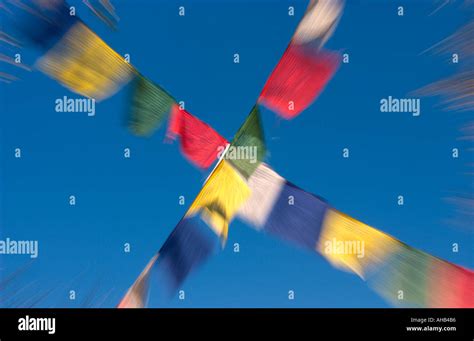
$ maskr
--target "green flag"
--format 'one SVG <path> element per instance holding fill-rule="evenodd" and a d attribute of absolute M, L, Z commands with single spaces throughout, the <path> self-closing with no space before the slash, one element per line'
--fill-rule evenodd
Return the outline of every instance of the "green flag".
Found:
<path fill-rule="evenodd" d="M 244 123 L 236 134 L 228 150 L 225 155 L 225 158 L 230 161 L 235 168 L 246 178 L 249 178 L 263 160 L 266 152 L 264 140 L 264 135 L 258 105 L 255 105 Z"/>
<path fill-rule="evenodd" d="M 147 136 L 152 134 L 162 123 L 165 119 L 175 101 L 164 89 L 148 80 L 141 75 L 137 75 L 133 85 L 133 91 L 132 106 L 129 126 L 134 134 L 142 136 Z"/>
<path fill-rule="evenodd" d="M 435 258 L 428 254 L 404 244 L 402 244 L 400 249 L 381 270 L 379 276 L 375 279 L 374 284 L 375 289 L 390 301 L 397 305 L 412 307 L 426 307 L 428 303 L 427 296 L 429 293 L 429 284 L 432 274 L 432 266 Z"/>

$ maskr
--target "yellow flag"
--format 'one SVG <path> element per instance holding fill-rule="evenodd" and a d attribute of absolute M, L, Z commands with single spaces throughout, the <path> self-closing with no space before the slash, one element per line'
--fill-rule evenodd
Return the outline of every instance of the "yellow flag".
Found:
<path fill-rule="evenodd" d="M 379 265 L 397 250 L 401 245 L 399 241 L 392 237 L 344 214 L 330 208 L 326 214 L 323 224 L 321 234 L 318 242 L 317 249 L 330 263 L 337 267 L 354 272 L 364 279 L 368 271 Z"/>
<path fill-rule="evenodd" d="M 134 68 L 112 49 L 82 22 L 77 22 L 65 35 L 60 41 L 37 62 L 37 67 L 43 72 L 73 91 L 87 97 L 99 100 L 109 97 L 119 90 L 123 85 L 131 79 L 134 74 Z"/>
<path fill-rule="evenodd" d="M 187 213 L 188 216 L 195 214 L 200 211 L 203 219 L 207 221 L 211 228 L 222 238 L 223 242 L 227 239 L 228 231 L 228 225 L 238 210 L 250 195 L 250 190 L 245 181 L 231 165 L 224 160 L 222 160 L 206 182 Z"/>

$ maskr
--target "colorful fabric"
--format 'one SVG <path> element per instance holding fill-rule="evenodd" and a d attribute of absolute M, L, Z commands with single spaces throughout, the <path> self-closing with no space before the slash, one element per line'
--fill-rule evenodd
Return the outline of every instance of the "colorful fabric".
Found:
<path fill-rule="evenodd" d="M 181 220 L 169 236 L 157 254 L 149 262 L 145 268 L 120 302 L 117 308 L 141 308 L 146 307 L 150 289 L 149 285 L 151 273 L 156 273 L 156 277 L 163 280 L 160 287 L 168 294 L 174 294 L 183 283 L 190 273 L 205 262 L 213 253 L 216 249 L 217 239 L 207 232 L 202 228 L 200 218 L 196 217 L 186 217 Z"/>
<path fill-rule="evenodd" d="M 251 193 L 249 197 L 238 211 L 238 217 L 258 229 L 263 229 L 279 197 L 286 182 L 287 181 L 274 171 L 265 163 L 261 163 L 256 170 L 248 180 L 248 184 Z"/>
<path fill-rule="evenodd" d="M 430 294 L 428 301 L 428 306 L 435 308 L 474 308 L 474 272 L 470 270 L 442 260 L 440 259 L 436 259 L 432 277 L 427 290 Z"/>
<path fill-rule="evenodd" d="M 64 0 L 37 1 L 12 1 L 10 2 L 4 1 L 5 11 L 8 15 L 4 19 L 12 25 L 8 25 L 13 29 L 12 34 L 18 39 L 23 41 L 28 45 L 32 45 L 41 49 L 46 50 L 53 46 L 73 24 L 77 23 L 78 19 L 76 17 L 69 14 L 69 8 Z"/>
<path fill-rule="evenodd" d="M 149 288 L 149 281 L 150 273 L 156 262 L 158 258 L 158 255 L 155 255 L 149 262 L 145 268 L 133 284 L 129 289 L 116 308 L 142 308 L 146 307 L 148 298 Z"/>
<path fill-rule="evenodd" d="M 411 247 L 407 245 L 401 244 L 401 248 L 384 263 L 379 275 L 372 280 L 375 290 L 383 297 L 393 304 L 409 307 L 427 307 L 429 304 L 428 296 L 431 294 L 428 292 L 429 284 L 435 278 L 430 278 L 433 274 L 433 257 L 426 253 Z"/>
<path fill-rule="evenodd" d="M 394 238 L 340 212 L 330 209 L 327 213 L 323 223 L 322 231 L 318 243 L 317 250 L 333 265 L 344 270 L 352 271 L 364 279 L 371 270 L 376 270 L 384 261 L 398 250 L 401 244 Z"/>
<path fill-rule="evenodd" d="M 285 119 L 290 119 L 295 117 L 310 105 L 322 91 L 335 72 L 339 64 L 339 56 L 335 53 L 320 51 L 314 51 L 310 48 L 291 43 L 267 81 L 263 89 L 259 98 L 259 102 L 275 112 Z"/>
<path fill-rule="evenodd" d="M 184 217 L 178 224 L 167 239 L 159 252 L 160 257 L 157 263 L 157 270 L 167 278 L 167 283 L 172 292 L 178 289 L 187 277 L 194 269 L 202 264 L 216 249 L 216 242 L 207 234 L 202 231 L 199 226 L 199 218 L 194 217 Z"/>
<path fill-rule="evenodd" d="M 400 249 L 385 262 L 378 273 L 369 282 L 374 289 L 383 297 L 393 305 L 405 307 L 459 308 L 468 307 L 474 307 L 473 291 L 474 287 L 474 273 L 470 270 L 466 269 L 432 256 L 424 252 L 402 243 Z"/>
<path fill-rule="evenodd" d="M 144 136 L 150 136 L 154 131 L 160 127 L 167 117 L 175 101 L 165 90 L 158 85 L 153 83 L 146 78 L 139 74 L 135 78 L 133 84 L 133 89 L 132 106 L 129 121 L 129 128 L 135 135 Z"/>
<path fill-rule="evenodd" d="M 243 220 L 257 228 L 298 246 L 314 250 L 319 237 L 322 222 L 328 207 L 323 200 L 301 189 L 287 181 L 272 170 L 266 164 L 261 164 L 254 174 L 249 178 L 248 183 L 251 193 L 250 197 L 239 210 L 239 217 Z"/>
<path fill-rule="evenodd" d="M 181 146 L 181 150 L 188 160 L 189 160 L 195 165 L 201 168 L 208 168 L 216 160 L 219 153 L 224 150 L 227 144 L 227 140 L 221 136 L 211 127 L 187 112 L 187 111 L 180 109 L 176 103 L 172 108 L 168 128 L 167 136 L 172 139 L 180 138 Z"/>
<path fill-rule="evenodd" d="M 131 79 L 134 73 L 134 69 L 118 54 L 113 50 L 82 22 L 78 21 L 51 50 L 46 53 L 37 63 L 37 67 L 46 74 L 71 90 L 79 94 L 99 101 L 112 95 Z"/>
<path fill-rule="evenodd" d="M 263 129 L 258 106 L 255 105 L 244 123 L 235 135 L 229 148 L 224 157 L 246 178 L 249 178 L 258 166 L 264 159 L 266 151 Z"/>
<path fill-rule="evenodd" d="M 264 226 L 265 231 L 282 239 L 301 247 L 314 250 L 318 241 L 322 223 L 328 207 L 327 203 L 319 197 L 305 191 L 291 183 L 286 181 L 278 198 Z"/>
<path fill-rule="evenodd" d="M 293 37 L 293 41 L 298 44 L 304 44 L 317 42 L 316 46 L 321 47 L 327 41 L 334 31 L 342 14 L 343 4 L 343 0 L 311 0 L 304 16 L 300 22 Z"/>
<path fill-rule="evenodd" d="M 250 191 L 245 181 L 231 165 L 224 160 L 221 160 L 204 185 L 188 211 L 187 216 L 191 216 L 195 214 L 200 213 L 202 217 L 221 239 L 223 243 L 227 240 L 228 230 L 228 225 L 244 202 L 250 196 Z"/>

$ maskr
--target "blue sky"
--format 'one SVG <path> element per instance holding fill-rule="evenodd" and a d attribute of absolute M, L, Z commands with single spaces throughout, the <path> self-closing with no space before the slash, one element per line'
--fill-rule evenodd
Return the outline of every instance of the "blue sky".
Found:
<path fill-rule="evenodd" d="M 455 4 L 429 17 L 435 6 L 431 1 L 355 1 L 347 3 L 340 25 L 326 47 L 350 54 L 350 62 L 342 65 L 319 99 L 296 119 L 286 122 L 267 109 L 262 111 L 268 151 L 267 162 L 284 177 L 304 189 L 327 199 L 334 207 L 433 255 L 472 268 L 472 232 L 448 223 L 455 210 L 443 199 L 454 192 L 467 191 L 470 179 L 463 174 L 472 158 L 466 151 L 468 145 L 458 140 L 460 127 L 469 115 L 441 111 L 434 98 L 422 98 L 419 118 L 407 113 L 381 113 L 379 107 L 380 99 L 390 96 L 401 98 L 424 85 L 456 71 L 446 58 L 419 53 L 448 35 L 469 19 Z M 39 240 L 39 256 L 20 282 L 34 284 L 20 293 L 25 297 L 54 287 L 54 291 L 40 306 L 80 307 L 90 303 L 114 307 L 186 211 L 208 174 L 186 162 L 176 144 L 164 144 L 164 127 L 149 139 L 132 136 L 125 126 L 130 97 L 129 87 L 96 106 L 96 115 L 55 112 L 55 100 L 64 96 L 79 97 L 39 72 L 28 73 L 14 70 L 23 80 L 9 85 L 0 84 L 1 211 L 0 238 Z M 130 53 L 132 63 L 146 76 L 166 88 L 176 99 L 186 101 L 186 108 L 230 140 L 252 108 L 268 76 L 280 58 L 306 8 L 306 1 L 136 1 L 113 1 L 121 20 L 115 33 L 90 14 L 80 1 L 70 1 L 77 6 L 79 16 L 120 54 Z M 357 276 L 337 270 L 317 254 L 297 249 L 236 221 L 231 225 L 227 247 L 185 281 L 186 301 L 159 299 L 160 283 L 152 282 L 150 306 L 171 307 L 384 307 L 388 305 Z M 0 256 L 1 277 L 30 261 L 28 256 Z M 38 52 L 24 51 L 24 61 L 32 65 Z M 451 148 L 461 148 L 460 158 L 451 159 Z M 77 301 L 69 301 L 67 294 L 73 288 L 77 293 Z M 186 17 L 177 16 L 179 4 L 186 6 Z M 405 5 L 405 16 L 397 17 L 397 5 Z M 14 159 L 14 148 L 22 148 L 22 159 Z M 342 148 L 350 148 L 350 159 L 342 159 Z M 123 148 L 131 148 L 131 159 L 123 159 Z M 295 5 L 295 17 L 287 16 L 288 5 Z M 461 244 L 459 253 L 450 252 L 453 242 Z M 397 206 L 397 195 L 405 196 L 405 206 Z M 76 195 L 77 206 L 69 206 L 69 195 Z M 240 64 L 233 64 L 233 53 L 240 53 Z M 123 253 L 123 244 L 131 243 L 131 253 Z M 180 194 L 186 197 L 186 206 L 177 204 Z M 288 290 L 295 290 L 295 300 L 288 301 Z M 232 244 L 240 243 L 240 253 L 233 253 Z M 4 54 L 16 52 L 2 47 Z"/>

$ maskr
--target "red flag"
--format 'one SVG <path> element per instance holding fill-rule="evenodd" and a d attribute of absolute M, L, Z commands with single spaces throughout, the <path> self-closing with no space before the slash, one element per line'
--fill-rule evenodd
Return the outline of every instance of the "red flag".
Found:
<path fill-rule="evenodd" d="M 322 90 L 335 72 L 339 64 L 339 55 L 335 53 L 327 52 L 321 50 L 315 51 L 309 47 L 291 43 L 288 47 L 280 61 L 270 76 L 265 85 L 259 98 L 259 102 L 263 104 L 284 118 L 290 119 L 296 116 L 310 105 Z"/>
<path fill-rule="evenodd" d="M 180 109 L 178 105 L 173 105 L 170 118 L 167 135 L 170 138 L 175 139 L 179 136 L 181 140 L 181 150 L 190 161 L 201 168 L 208 168 L 217 158 L 219 152 L 223 151 L 228 141 L 221 136 L 213 129 L 209 126 L 184 110 Z"/>
<path fill-rule="evenodd" d="M 430 294 L 430 299 L 427 306 L 434 308 L 474 308 L 474 272 L 470 270 L 445 261 L 438 260 L 433 267 L 433 272 L 429 284 L 428 291 Z"/>

